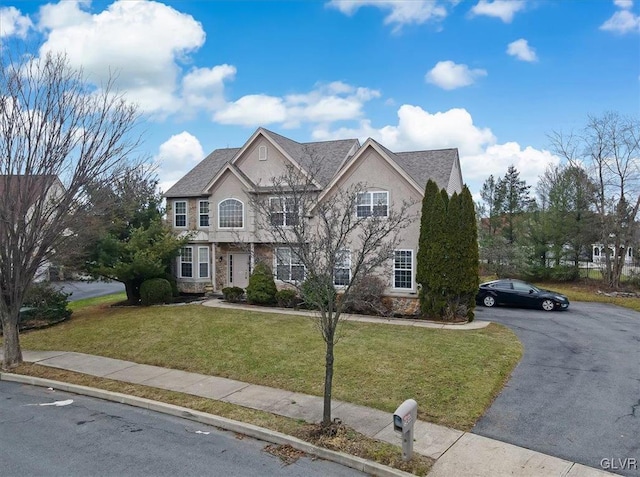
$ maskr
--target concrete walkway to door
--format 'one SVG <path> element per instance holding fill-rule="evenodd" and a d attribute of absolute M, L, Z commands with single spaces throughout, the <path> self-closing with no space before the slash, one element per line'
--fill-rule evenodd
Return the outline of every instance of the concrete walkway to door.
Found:
<path fill-rule="evenodd" d="M 411 326 L 429 328 L 453 330 L 475 330 L 484 328 L 490 324 L 490 321 L 484 321 L 476 320 L 470 323 L 457 324 L 436 322 L 416 319 L 403 319 L 344 313 L 340 318 L 346 321 L 386 324 L 402 326 Z M 221 299 L 212 299 L 204 302 L 203 306 L 240 310 L 311 317 L 315 317 L 318 315 L 313 311 L 251 305 L 227 302 Z"/>

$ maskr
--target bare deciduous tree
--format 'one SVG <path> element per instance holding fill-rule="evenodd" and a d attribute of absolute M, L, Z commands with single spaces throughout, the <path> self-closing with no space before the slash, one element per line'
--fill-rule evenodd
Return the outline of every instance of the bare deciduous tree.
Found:
<path fill-rule="evenodd" d="M 338 327 L 344 310 L 359 300 L 356 291 L 368 288 L 360 285 L 371 275 L 380 274 L 385 266 L 390 263 L 399 244 L 399 235 L 415 217 L 410 214 L 411 203 L 387 204 L 372 208 L 371 213 L 356 214 L 360 195 L 368 190 L 366 184 L 359 183 L 344 187 L 337 187 L 319 200 L 321 193 L 316 180 L 322 159 L 313 159 L 312 172 L 304 172 L 291 165 L 283 176 L 271 178 L 271 184 L 253 195 L 251 204 L 256 214 L 256 229 L 264 241 L 286 248 L 302 268 L 285 270 L 276 265 L 276 277 L 303 291 L 306 301 L 317 310 L 317 325 L 326 346 L 323 417 L 322 426 L 328 426 L 332 423 L 331 408 L 334 356 L 334 348 L 339 338 Z"/>
<path fill-rule="evenodd" d="M 21 62 L 5 51 L 0 58 L 0 186 L 3 190 L 0 194 L 0 316 L 3 332 L 4 369 L 11 368 L 22 362 L 18 328 L 19 314 L 25 293 L 31 284 L 37 271 L 75 229 L 83 226 L 82 204 L 86 197 L 86 185 L 109 181 L 122 170 L 139 141 L 134 131 L 138 117 L 136 108 L 115 92 L 111 81 L 98 90 L 86 82 L 82 72 L 72 68 L 63 54 L 48 54 L 40 58 L 28 57 Z"/>
<path fill-rule="evenodd" d="M 596 188 L 593 203 L 598 219 L 599 238 L 604 254 L 603 275 L 607 285 L 618 289 L 627 251 L 631 245 L 637 225 L 636 221 L 640 207 L 640 121 L 633 118 L 626 118 L 614 112 L 609 112 L 599 117 L 590 116 L 586 126 L 580 134 L 570 134 L 554 133 L 551 137 L 556 153 L 577 167 L 584 167 Z"/>

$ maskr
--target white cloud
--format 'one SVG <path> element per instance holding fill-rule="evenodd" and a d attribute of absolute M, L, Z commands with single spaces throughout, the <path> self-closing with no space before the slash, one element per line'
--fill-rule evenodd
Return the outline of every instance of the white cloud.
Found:
<path fill-rule="evenodd" d="M 396 30 L 407 24 L 421 24 L 431 21 L 437 22 L 443 20 L 447 15 L 447 10 L 445 6 L 441 4 L 436 0 L 414 0 L 410 1 L 404 0 L 331 0 L 327 5 L 336 9 L 345 14 L 350 16 L 356 13 L 358 9 L 368 6 L 375 7 L 389 12 L 384 20 L 384 24 L 392 24 L 396 26 Z"/>
<path fill-rule="evenodd" d="M 223 64 L 210 68 L 193 68 L 182 80 L 183 97 L 186 107 L 193 110 L 204 109 L 213 111 L 224 106 L 225 102 L 224 95 L 224 81 L 234 79 L 237 71 L 235 67 L 227 64 Z"/>
<path fill-rule="evenodd" d="M 624 9 L 616 12 L 604 23 L 600 27 L 601 30 L 610 31 L 621 34 L 636 32 L 640 32 L 640 16 L 628 10 Z"/>
<path fill-rule="evenodd" d="M 248 95 L 242 97 L 236 101 L 228 104 L 222 109 L 214 114 L 214 120 L 222 124 L 228 124 L 248 126 L 252 126 L 261 124 L 266 125 L 274 123 L 285 122 L 287 117 L 286 109 L 281 98 L 262 94 Z"/>
<path fill-rule="evenodd" d="M 522 61 L 530 62 L 534 62 L 538 60 L 535 50 L 529 46 L 528 41 L 524 39 L 519 39 L 509 44 L 507 50 L 507 54 L 513 56 Z"/>
<path fill-rule="evenodd" d="M 633 0 L 614 0 L 614 4 L 618 7 L 624 9 L 628 9 L 632 8 L 633 4 Z"/>
<path fill-rule="evenodd" d="M 530 185 L 534 185 L 550 164 L 556 165 L 560 164 L 560 159 L 547 150 L 539 150 L 528 146 L 523 149 L 517 142 L 508 142 L 503 144 L 497 144 L 487 147 L 483 153 L 475 155 L 468 155 L 461 157 L 461 167 L 466 181 L 484 182 L 492 173 L 496 178 L 504 176 L 509 166 L 513 164 L 520 173 L 520 178 Z"/>
<path fill-rule="evenodd" d="M 152 1 L 138 2 L 119 0 L 100 13 L 90 14 L 83 10 L 89 4 L 85 2 L 62 2 L 41 7 L 39 27 L 49 34 L 40 51 L 65 51 L 72 66 L 82 67 L 89 78 L 98 85 L 113 73 L 117 75 L 118 86 L 127 92 L 129 99 L 138 103 L 145 112 L 164 114 L 175 112 L 181 108 L 181 100 L 177 97 L 178 81 L 181 70 L 179 64 L 186 55 L 204 44 L 205 34 L 200 23 L 189 15 L 181 13 L 166 5 Z"/>
<path fill-rule="evenodd" d="M 318 128 L 313 132 L 314 139 L 321 140 L 358 137 L 362 143 L 366 138 L 371 137 L 393 151 L 417 150 L 447 148 L 459 148 L 463 178 L 473 192 L 479 191 L 483 182 L 492 174 L 496 177 L 503 177 L 510 165 L 514 165 L 520 172 L 520 176 L 531 185 L 535 185 L 539 177 L 550 164 L 559 164 L 559 158 L 548 151 L 535 149 L 529 146 L 523 148 L 516 141 L 497 145 L 497 139 L 489 128 L 483 128 L 474 124 L 470 113 L 464 109 L 452 109 L 444 112 L 430 113 L 417 106 L 404 104 L 398 111 L 398 125 L 389 125 L 379 128 L 374 128 L 369 120 L 363 120 L 358 128 L 353 129 L 343 128 L 332 131 L 325 128 Z"/>
<path fill-rule="evenodd" d="M 159 185 L 162 191 L 166 191 L 179 179 L 204 158 L 204 153 L 201 145 L 196 137 L 185 131 L 172 136 L 160 146 L 158 152 L 153 159 L 159 170 L 159 175 L 164 180 Z"/>
<path fill-rule="evenodd" d="M 369 137 L 376 139 L 386 147 L 394 151 L 449 148 L 456 147 L 464 154 L 480 154 L 486 146 L 495 143 L 495 138 L 490 129 L 476 127 L 471 116 L 465 109 L 457 108 L 442 112 L 430 113 L 417 106 L 405 104 L 398 109 L 398 124 L 385 126 L 379 129 L 373 128 L 369 120 L 362 120 L 359 127 L 355 129 L 343 128 L 333 131 L 323 128 L 317 128 L 313 134 L 314 138 L 320 140 L 335 138 L 349 138 L 356 137 L 363 140 Z"/>
<path fill-rule="evenodd" d="M 219 123 L 252 126 L 280 123 L 287 127 L 297 127 L 302 123 L 329 123 L 342 120 L 353 120 L 361 117 L 363 113 L 362 109 L 365 102 L 380 96 L 379 91 L 361 87 L 355 87 L 342 82 L 333 82 L 325 85 L 319 85 L 313 90 L 307 93 L 287 95 L 283 97 L 279 97 L 262 94 L 246 95 L 233 102 L 228 103 L 213 115 L 214 120 Z"/>
<path fill-rule="evenodd" d="M 14 7 L 2 7 L 0 10 L 0 38 L 14 36 L 21 38 L 25 38 L 28 31 L 33 25 L 28 16 L 22 15 L 20 11 Z"/>
<path fill-rule="evenodd" d="M 426 81 L 446 90 L 451 90 L 473 84 L 477 78 L 482 77 L 487 75 L 486 70 L 480 69 L 470 69 L 467 65 L 461 64 L 457 64 L 450 60 L 438 62 L 433 69 L 428 72 L 425 77 Z"/>
<path fill-rule="evenodd" d="M 480 0 L 471 10 L 472 15 L 482 15 L 499 18 L 506 23 L 510 23 L 513 19 L 514 15 L 525 7 L 525 2 L 522 0 L 496 0 L 492 1 L 486 0 Z"/>

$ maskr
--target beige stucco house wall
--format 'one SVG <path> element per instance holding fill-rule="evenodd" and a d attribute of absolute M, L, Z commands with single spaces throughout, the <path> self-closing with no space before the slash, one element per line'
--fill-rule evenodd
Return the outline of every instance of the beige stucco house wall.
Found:
<path fill-rule="evenodd" d="M 420 223 L 420 211 L 423 191 L 428 179 L 432 179 L 451 194 L 462 190 L 463 185 L 457 149 L 394 153 L 370 138 L 362 144 L 356 139 L 308 143 L 300 143 L 259 127 L 241 148 L 215 150 L 164 194 L 167 204 L 167 217 L 178 233 L 192 232 L 193 236 L 183 256 L 176 261 L 176 272 L 179 288 L 185 292 L 219 291 L 226 286 L 246 286 L 247 279 L 256 261 L 274 262 L 274 245 L 265 242 L 264 235 L 256 227 L 255 211 L 251 210 L 250 194 L 267 194 L 273 178 L 283 176 L 291 165 L 305 172 L 317 158 L 322 157 L 322 169 L 313 173 L 317 183 L 317 194 L 320 201 L 351 185 L 366 183 L 368 191 L 384 192 L 388 198 L 388 207 L 393 208 L 404 202 L 412 203 L 409 213 L 415 216 L 415 220 L 402 233 L 399 248 L 409 255 L 413 267 L 411 286 L 393 287 L 393 263 L 387 268 L 389 287 L 386 294 L 402 302 L 410 303 L 416 298 L 415 269 Z M 222 211 L 228 223 L 237 223 L 239 204 L 242 204 L 242 227 L 220 227 L 220 204 L 230 199 L 233 207 Z M 204 227 L 200 217 L 200 201 L 209 201 L 208 223 Z M 177 222 L 175 210 L 176 204 L 187 214 Z"/>

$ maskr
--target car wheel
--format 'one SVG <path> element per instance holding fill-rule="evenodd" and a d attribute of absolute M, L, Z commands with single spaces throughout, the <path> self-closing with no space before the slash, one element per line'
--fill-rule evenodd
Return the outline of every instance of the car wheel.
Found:
<path fill-rule="evenodd" d="M 544 299 L 541 304 L 542 309 L 546 311 L 553 311 L 555 308 L 555 303 L 550 299 Z"/>
<path fill-rule="evenodd" d="M 484 306 L 488 307 L 492 307 L 495 306 L 496 302 L 494 297 L 490 295 L 488 295 L 483 298 L 483 302 Z"/>

